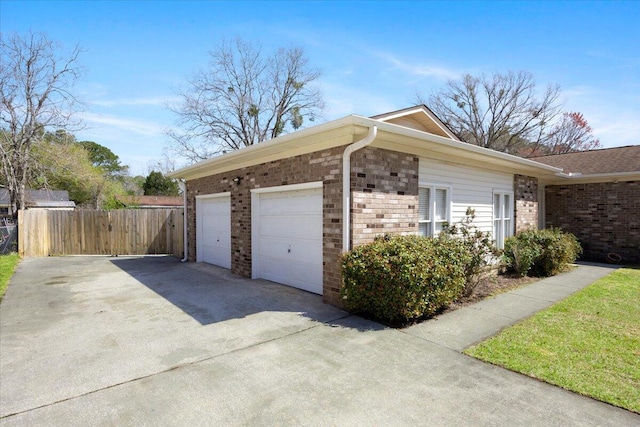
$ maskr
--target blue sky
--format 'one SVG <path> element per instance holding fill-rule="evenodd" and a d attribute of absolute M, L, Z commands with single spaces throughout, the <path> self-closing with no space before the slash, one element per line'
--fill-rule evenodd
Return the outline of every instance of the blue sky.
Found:
<path fill-rule="evenodd" d="M 561 85 L 565 110 L 582 112 L 605 148 L 640 143 L 640 1 L 576 2 L 421 2 L 375 1 L 276 2 L 70 1 L 27 1 L 1 0 L 0 5 L 0 28 L 3 33 L 43 32 L 69 49 L 77 44 L 86 50 L 80 59 L 87 71 L 76 89 L 88 107 L 81 114 L 87 128 L 75 135 L 107 146 L 131 167 L 132 174 L 147 174 L 150 161 L 162 159 L 164 146 L 169 142 L 163 131 L 174 124 L 175 116 L 165 108 L 189 76 L 208 63 L 208 53 L 223 42 L 239 36 L 250 42 L 260 42 L 264 48 L 303 46 L 313 65 L 323 71 L 319 84 L 327 104 L 322 118 L 329 121 L 352 113 L 369 116 L 414 105 L 417 91 L 425 95 L 464 73 L 472 74 L 526 70 L 532 72 L 541 90 L 549 83 Z"/>

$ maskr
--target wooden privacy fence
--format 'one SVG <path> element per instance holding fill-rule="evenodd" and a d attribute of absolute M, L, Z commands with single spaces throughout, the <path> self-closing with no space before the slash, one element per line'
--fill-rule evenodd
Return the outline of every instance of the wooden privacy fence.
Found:
<path fill-rule="evenodd" d="M 97 211 L 81 210 L 68 211 L 44 210 L 32 210 L 19 210 L 18 221 L 18 250 L 21 255 L 29 257 L 75 255 L 125 255 L 170 254 L 183 258 L 183 209 L 175 209 L 101 210 Z"/>

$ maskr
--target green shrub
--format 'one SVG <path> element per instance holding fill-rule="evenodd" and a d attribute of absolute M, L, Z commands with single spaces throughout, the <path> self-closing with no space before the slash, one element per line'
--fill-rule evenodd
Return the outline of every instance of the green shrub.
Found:
<path fill-rule="evenodd" d="M 509 271 L 523 277 L 527 275 L 534 263 L 541 253 L 541 247 L 537 244 L 533 230 L 527 230 L 505 240 L 503 254 L 503 261 Z"/>
<path fill-rule="evenodd" d="M 392 326 L 401 326 L 417 319 L 433 315 L 461 296 L 465 283 L 465 266 L 469 261 L 469 256 L 463 243 L 456 239 L 442 240 L 417 236 L 384 236 L 369 244 L 358 246 L 342 257 L 343 286 L 342 295 L 347 311 L 367 316 Z"/>
<path fill-rule="evenodd" d="M 447 224 L 438 236 L 438 240 L 454 238 L 460 240 L 464 246 L 469 256 L 469 260 L 465 265 L 465 275 L 466 281 L 463 294 L 468 297 L 481 281 L 483 272 L 489 264 L 493 262 L 498 253 L 493 243 L 490 233 L 481 231 L 473 223 L 475 216 L 475 210 L 469 207 L 466 212 L 465 216 L 457 224 L 451 225 Z"/>
<path fill-rule="evenodd" d="M 543 230 L 527 230 L 505 240 L 505 246 L 503 254 L 503 260 L 509 270 L 522 276 L 529 275 L 539 277 L 545 277 L 554 275 L 565 270 L 569 264 L 574 262 L 582 252 L 582 248 L 574 235 L 563 232 L 559 229 L 547 229 Z"/>

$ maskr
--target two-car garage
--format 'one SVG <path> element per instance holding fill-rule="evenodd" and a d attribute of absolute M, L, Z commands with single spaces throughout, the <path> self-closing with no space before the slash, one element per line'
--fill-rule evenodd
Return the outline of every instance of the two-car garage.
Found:
<path fill-rule="evenodd" d="M 322 294 L 323 253 L 323 199 L 321 182 L 310 183 L 255 189 L 251 190 L 251 212 L 252 278 L 261 278 L 319 294 Z M 197 261 L 209 263 L 231 269 L 231 209 L 229 193 L 196 196 L 196 243 Z"/>

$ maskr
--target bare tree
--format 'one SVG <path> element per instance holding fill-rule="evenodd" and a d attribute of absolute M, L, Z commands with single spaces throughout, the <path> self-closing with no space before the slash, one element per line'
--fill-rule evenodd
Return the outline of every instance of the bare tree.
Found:
<path fill-rule="evenodd" d="M 596 149 L 601 147 L 600 141 L 593 134 L 593 130 L 584 117 L 582 113 L 574 112 L 563 113 L 561 121 L 555 126 L 549 134 L 548 140 L 541 150 L 542 154 L 560 154 L 577 151 L 582 151 Z"/>
<path fill-rule="evenodd" d="M 430 95 L 428 104 L 445 124 L 463 141 L 498 151 L 519 154 L 525 145 L 530 148 L 546 144 L 550 130 L 560 112 L 558 99 L 560 91 L 559 87 L 550 85 L 538 97 L 534 78 L 529 72 L 521 71 L 517 73 L 511 72 L 504 74 L 496 73 L 489 77 L 485 75 L 477 77 L 465 75 L 459 80 L 450 80 L 443 89 Z M 419 102 L 424 103 L 423 97 L 418 96 Z"/>
<path fill-rule="evenodd" d="M 30 152 L 48 128 L 64 129 L 79 124 L 72 119 L 72 112 L 77 100 L 71 91 L 81 71 L 77 63 L 81 51 L 77 46 L 67 55 L 58 54 L 59 45 L 48 39 L 44 34 L 32 34 L 23 37 L 17 34 L 12 35 L 7 38 L 0 36 L 1 59 L 0 64 L 0 155 L 5 183 L 9 192 L 14 213 L 25 205 L 25 190 L 34 166 L 34 159 Z"/>
<path fill-rule="evenodd" d="M 305 120 L 312 121 L 323 107 L 322 95 L 313 85 L 320 75 L 319 71 L 309 67 L 309 61 L 302 48 L 280 49 L 268 57 L 261 48 L 238 39 L 232 44 L 223 43 L 219 49 L 211 53 L 210 67 L 196 74 L 189 82 L 189 89 L 180 94 L 181 104 L 170 108 L 178 115 L 178 129 L 169 130 L 168 134 L 172 139 L 172 144 L 167 147 L 169 152 L 194 162 L 228 151 L 256 144 L 276 137 L 290 129 L 299 129 Z"/>

